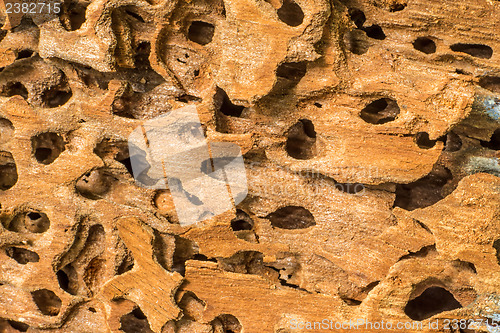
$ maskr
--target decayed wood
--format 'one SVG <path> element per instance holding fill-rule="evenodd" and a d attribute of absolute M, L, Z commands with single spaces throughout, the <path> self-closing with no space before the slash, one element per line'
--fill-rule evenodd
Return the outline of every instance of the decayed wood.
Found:
<path fill-rule="evenodd" d="M 496 0 L 438 1 L 420 0 L 193 0 L 189 1 L 63 0 L 60 14 L 6 14 L 5 2 L 0 5 L 0 222 L 0 332 L 124 332 L 189 333 L 321 331 L 316 328 L 295 329 L 292 324 L 328 321 L 330 332 L 354 331 L 337 325 L 347 322 L 422 323 L 422 328 L 398 328 L 408 332 L 446 332 L 445 319 L 483 321 L 462 331 L 489 332 L 485 323 L 497 318 L 500 308 L 500 182 L 499 150 L 500 134 L 500 2 Z M 141 188 L 131 175 L 127 139 L 132 131 L 147 121 L 187 105 L 195 105 L 208 142 L 233 142 L 241 148 L 246 168 L 249 195 L 231 211 L 190 226 L 180 226 L 170 189 Z M 382 331 L 364 326 L 356 331 Z"/>

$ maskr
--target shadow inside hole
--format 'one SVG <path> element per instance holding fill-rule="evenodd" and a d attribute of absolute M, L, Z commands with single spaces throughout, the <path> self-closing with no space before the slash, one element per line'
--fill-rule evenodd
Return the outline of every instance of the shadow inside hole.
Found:
<path fill-rule="evenodd" d="M 413 320 L 420 321 L 424 320 L 442 312 L 462 308 L 462 306 L 455 298 L 452 293 L 441 287 L 434 286 L 427 288 L 422 294 L 408 302 L 404 310 L 405 314 Z"/>
<path fill-rule="evenodd" d="M 427 37 L 418 37 L 413 43 L 413 47 L 417 50 L 426 54 L 431 54 L 436 52 L 436 46 L 435 42 L 431 39 Z"/>
<path fill-rule="evenodd" d="M 462 147 L 463 144 L 461 139 L 460 136 L 453 132 L 450 132 L 446 135 L 445 140 L 445 151 L 450 152 L 455 152 L 459 151 Z"/>
<path fill-rule="evenodd" d="M 367 27 L 363 28 L 363 29 L 368 37 L 373 38 L 371 39 L 383 40 L 387 37 L 386 36 L 382 29 L 379 25 L 374 25 Z"/>
<path fill-rule="evenodd" d="M 500 129 L 497 129 L 493 134 L 491 137 L 490 141 L 481 141 L 481 146 L 482 146 L 491 150 L 500 150 Z"/>
<path fill-rule="evenodd" d="M 494 241 L 493 246 L 496 252 L 496 256 L 498 264 L 500 265 L 500 238 Z"/>
<path fill-rule="evenodd" d="M 38 308 L 42 314 L 49 316 L 56 316 L 59 314 L 62 303 L 61 299 L 56 295 L 53 291 L 45 289 L 42 289 L 31 292 L 33 300 Z"/>
<path fill-rule="evenodd" d="M 254 223 L 250 216 L 245 212 L 243 210 L 237 209 L 235 218 L 231 220 L 231 227 L 234 231 L 251 230 L 253 229 L 253 225 Z"/>
<path fill-rule="evenodd" d="M 86 20 L 86 11 L 88 3 L 77 1 L 72 1 L 68 4 L 64 6 L 67 8 L 64 8 L 60 16 L 60 21 L 63 27 L 68 31 L 74 31 L 80 29 Z"/>
<path fill-rule="evenodd" d="M 55 161 L 59 156 L 65 149 L 66 142 L 64 140 L 59 134 L 47 132 L 38 135 L 32 138 L 32 144 L 33 154 L 37 161 L 42 164 L 48 165 Z"/>
<path fill-rule="evenodd" d="M 198 44 L 203 45 L 207 45 L 212 41 L 215 29 L 214 25 L 206 22 L 200 21 L 193 21 L 190 26 L 188 30 L 188 39 Z"/>
<path fill-rule="evenodd" d="M 416 134 L 415 138 L 415 142 L 418 146 L 419 148 L 424 149 L 430 149 L 434 147 L 437 141 L 438 140 L 430 140 L 429 134 L 426 132 L 420 132 Z"/>
<path fill-rule="evenodd" d="M 26 49 L 18 52 L 17 55 L 16 60 L 20 60 L 22 59 L 29 58 L 35 53 L 31 50 Z"/>
<path fill-rule="evenodd" d="M 492 91 L 492 92 L 500 94 L 500 77 L 490 76 L 484 76 L 486 77 L 481 77 L 479 80 L 479 85 L 483 88 Z"/>
<path fill-rule="evenodd" d="M 358 29 L 361 29 L 366 20 L 365 14 L 361 10 L 354 8 L 353 8 L 348 11 L 350 18 L 354 23 Z"/>
<path fill-rule="evenodd" d="M 288 206 L 279 209 L 265 217 L 270 220 L 272 226 L 276 228 L 285 229 L 303 229 L 311 227 L 316 225 L 314 217 L 311 212 L 303 207 L 295 206 Z"/>
<path fill-rule="evenodd" d="M 232 103 L 226 92 L 220 88 L 217 88 L 216 96 L 215 97 L 216 103 L 221 105 L 219 111 L 223 114 L 227 116 L 236 117 L 241 117 L 241 115 L 245 107 L 243 106 Z"/>
<path fill-rule="evenodd" d="M 406 3 L 396 2 L 394 2 L 390 4 L 389 9 L 390 12 L 395 12 L 400 11 L 405 9 L 407 5 Z"/>
<path fill-rule="evenodd" d="M 14 127 L 11 121 L 5 118 L 0 118 L 0 143 L 4 143 L 10 140 L 12 136 L 14 133 Z"/>
<path fill-rule="evenodd" d="M 364 121 L 373 124 L 384 124 L 395 120 L 400 113 L 400 109 L 396 101 L 389 98 L 382 98 L 369 103 L 366 107 L 361 110 L 360 116 Z"/>
<path fill-rule="evenodd" d="M 10 82 L 3 86 L 1 93 L 0 94 L 0 95 L 6 97 L 10 97 L 18 95 L 26 99 L 28 98 L 28 92 L 26 88 L 22 83 L 18 82 Z"/>
<path fill-rule="evenodd" d="M 133 269 L 135 263 L 133 255 L 131 251 L 123 244 L 123 246 L 125 249 L 125 254 L 120 264 L 117 269 L 116 274 L 117 275 L 121 275 Z"/>
<path fill-rule="evenodd" d="M 486 45 L 478 44 L 472 44 L 458 43 L 450 46 L 450 49 L 455 52 L 460 52 L 465 53 L 477 58 L 488 59 L 492 58 L 493 52 L 492 48 Z"/>
<path fill-rule="evenodd" d="M 59 107 L 67 103 L 73 95 L 71 90 L 68 85 L 63 83 L 63 84 L 56 86 L 50 88 L 43 92 L 41 98 L 43 102 L 43 107 L 54 108 Z"/>
<path fill-rule="evenodd" d="M 81 176 L 77 181 L 75 187 L 78 193 L 84 197 L 88 199 L 95 200 L 99 199 L 109 191 L 111 183 L 112 178 L 105 169 L 100 168 L 95 170 L 90 171 Z"/>
<path fill-rule="evenodd" d="M 19 321 L 8 320 L 9 325 L 14 329 L 20 332 L 27 332 L 28 328 L 29 330 L 29 325 L 28 325 L 24 323 L 18 322 Z"/>
<path fill-rule="evenodd" d="M 5 152 L 0 152 L 0 190 L 4 191 L 9 189 L 13 187 L 17 183 L 18 177 L 17 168 L 15 162 L 11 153 Z"/>
<path fill-rule="evenodd" d="M 396 184 L 396 196 L 394 204 L 395 207 L 399 207 L 410 211 L 415 209 L 428 207 L 436 203 L 444 198 L 446 193 L 444 193 L 443 188 L 452 181 L 453 176 L 450 170 L 442 165 L 436 164 L 431 172 L 426 176 L 412 183 L 406 184 Z"/>
<path fill-rule="evenodd" d="M 140 308 L 136 306 L 130 313 L 126 314 L 120 318 L 120 330 L 126 333 L 154 333 L 150 328 L 147 318 Z"/>
<path fill-rule="evenodd" d="M 76 295 L 78 291 L 78 276 L 76 271 L 72 264 L 69 264 L 57 271 L 56 275 L 58 282 L 59 286 L 66 292 L 72 295 Z"/>
<path fill-rule="evenodd" d="M 301 119 L 294 125 L 288 130 L 288 137 L 285 145 L 285 149 L 289 156 L 293 157 L 292 158 L 304 160 L 309 159 L 315 156 L 316 152 L 316 134 L 313 123 L 309 120 L 305 119 Z"/>
<path fill-rule="evenodd" d="M 360 29 L 352 29 L 354 30 L 347 31 L 344 35 L 343 39 L 347 49 L 352 53 L 357 55 L 361 55 L 366 53 L 371 45 L 372 44 L 368 41 L 366 33 Z"/>
<path fill-rule="evenodd" d="M 218 328 L 222 329 L 222 332 L 229 333 L 240 333 L 244 331 L 240 322 L 235 316 L 228 314 L 221 314 L 212 321 L 212 325 L 213 325 Z"/>
<path fill-rule="evenodd" d="M 50 222 L 46 214 L 38 212 L 30 212 L 18 214 L 14 217 L 6 227 L 6 229 L 13 232 L 32 233 L 42 233 L 48 230 L 50 226 Z"/>
<path fill-rule="evenodd" d="M 7 255 L 8 256 L 13 259 L 18 263 L 24 265 L 28 263 L 35 262 L 39 262 L 39 255 L 35 252 L 26 249 L 15 247 L 7 247 L 5 251 Z"/>
<path fill-rule="evenodd" d="M 300 6 L 292 0 L 284 0 L 282 6 L 277 10 L 278 18 L 283 22 L 290 26 L 294 27 L 298 26 L 302 24 L 304 19 L 304 14 Z"/>
<path fill-rule="evenodd" d="M 278 77 L 295 83 L 296 84 L 305 76 L 307 69 L 307 62 L 291 62 L 287 63 L 284 63 L 279 66 L 276 73 Z"/>

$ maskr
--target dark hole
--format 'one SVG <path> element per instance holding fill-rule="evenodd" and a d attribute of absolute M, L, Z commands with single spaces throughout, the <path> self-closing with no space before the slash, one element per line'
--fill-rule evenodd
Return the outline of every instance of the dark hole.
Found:
<path fill-rule="evenodd" d="M 42 99 L 46 107 L 53 108 L 61 106 L 67 103 L 72 96 L 72 90 L 68 87 L 62 88 L 64 87 L 53 87 L 43 92 Z"/>
<path fill-rule="evenodd" d="M 454 44 L 450 47 L 452 51 L 458 52 L 462 52 L 478 58 L 489 59 L 493 56 L 493 52 L 492 48 L 486 45 L 478 44 L 469 44 L 457 43 L 459 44 Z"/>
<path fill-rule="evenodd" d="M 357 28 L 361 29 L 366 20 L 365 14 L 360 10 L 358 9 L 349 9 L 349 14 L 352 21 L 353 21 Z"/>
<path fill-rule="evenodd" d="M 489 142 L 487 141 L 481 141 L 481 145 L 486 148 L 493 150 L 500 150 L 500 129 L 497 129 L 493 134 Z"/>
<path fill-rule="evenodd" d="M 413 43 L 414 48 L 417 50 L 427 54 L 435 53 L 436 51 L 436 46 L 435 42 L 431 39 L 426 37 L 418 37 Z"/>
<path fill-rule="evenodd" d="M 64 291 L 68 291 L 69 289 L 69 283 L 70 283 L 68 275 L 62 270 L 58 270 L 56 274 L 58 281 L 59 285 Z"/>
<path fill-rule="evenodd" d="M 20 264 L 24 265 L 30 262 L 39 262 L 39 258 L 38 254 L 32 251 L 26 249 L 15 247 L 10 247 L 6 248 L 6 255 L 13 259 Z"/>
<path fill-rule="evenodd" d="M 462 307 L 461 305 L 449 291 L 441 287 L 429 287 L 421 295 L 408 302 L 404 310 L 407 315 L 413 320 L 421 321 L 442 312 L 457 309 Z"/>
<path fill-rule="evenodd" d="M 60 21 L 64 28 L 68 31 L 74 31 L 80 29 L 86 20 L 85 13 L 87 8 L 87 4 L 80 2 L 75 1 L 71 1 L 69 4 L 68 9 L 60 15 Z"/>
<path fill-rule="evenodd" d="M 202 100 L 201 98 L 194 96 L 186 94 L 179 97 L 176 97 L 176 100 L 186 104 L 192 102 L 201 102 Z"/>
<path fill-rule="evenodd" d="M 11 327 L 21 332 L 25 332 L 29 329 L 29 325 L 17 321 L 9 320 L 8 322 Z"/>
<path fill-rule="evenodd" d="M 314 106 L 318 108 L 322 108 L 322 104 L 316 102 L 315 104 L 314 102 Z"/>
<path fill-rule="evenodd" d="M 88 310 L 93 313 L 96 313 L 97 312 L 95 308 L 91 307 L 89 307 Z"/>
<path fill-rule="evenodd" d="M 222 98 L 222 103 L 219 111 L 225 115 L 235 117 L 240 117 L 245 107 L 239 105 L 233 104 L 228 96 L 225 91 L 219 88 L 217 90 L 217 96 L 218 98 Z"/>
<path fill-rule="evenodd" d="M 120 163 L 124 165 L 130 175 L 133 175 L 133 170 L 131 161 L 130 157 L 119 161 Z"/>
<path fill-rule="evenodd" d="M 434 147 L 436 143 L 436 140 L 430 140 L 429 135 L 428 133 L 424 132 L 420 132 L 416 134 L 415 141 L 419 148 L 424 149 L 429 149 Z"/>
<path fill-rule="evenodd" d="M 382 29 L 379 25 L 371 25 L 373 26 L 363 28 L 363 29 L 368 37 L 379 40 L 384 40 L 386 37 Z"/>
<path fill-rule="evenodd" d="M 389 11 L 392 12 L 400 11 L 406 8 L 407 4 L 403 3 L 392 3 L 389 8 Z"/>
<path fill-rule="evenodd" d="M 236 213 L 236 217 L 232 220 L 231 221 L 231 228 L 235 231 L 248 230 L 252 230 L 253 226 L 253 222 L 251 218 L 247 213 L 242 210 L 238 209 Z"/>
<path fill-rule="evenodd" d="M 35 152 L 35 158 L 40 162 L 41 162 L 48 159 L 51 155 L 52 153 L 52 149 L 48 148 L 38 148 Z"/>
<path fill-rule="evenodd" d="M 443 187 L 453 179 L 453 175 L 449 169 L 440 165 L 435 165 L 432 171 L 426 176 L 410 184 L 398 184 L 396 187 L 396 196 L 394 206 L 400 207 L 410 211 L 418 208 L 424 208 L 432 205 L 444 198 Z"/>
<path fill-rule="evenodd" d="M 16 59 L 18 60 L 31 57 L 34 53 L 33 51 L 29 50 L 23 50 L 19 52 L 18 53 Z"/>
<path fill-rule="evenodd" d="M 284 63 L 279 66 L 277 70 L 277 76 L 297 83 L 305 76 L 307 69 L 307 62 L 291 62 L 289 63 Z"/>
<path fill-rule="evenodd" d="M 188 36 L 189 40 L 190 40 L 201 45 L 205 45 L 211 42 L 213 38 L 215 28 L 212 24 L 200 21 L 193 21 L 189 27 Z"/>
<path fill-rule="evenodd" d="M 290 26 L 296 27 L 302 24 L 304 18 L 304 14 L 300 6 L 291 0 L 284 0 L 282 5 L 277 11 L 278 16 L 280 20 Z"/>
<path fill-rule="evenodd" d="M 134 259 L 133 255 L 130 250 L 126 249 L 126 254 L 117 270 L 117 275 L 120 275 L 133 269 L 134 265 Z"/>
<path fill-rule="evenodd" d="M 34 233 L 42 233 L 46 231 L 47 231 L 50 226 L 50 222 L 47 216 L 43 213 L 33 212 L 28 212 L 24 220 L 24 226 L 26 230 L 26 231 Z"/>
<path fill-rule="evenodd" d="M 142 320 L 147 319 L 147 318 L 141 310 L 141 309 L 137 307 L 133 309 L 132 313 L 136 319 Z"/>
<path fill-rule="evenodd" d="M 24 85 L 19 82 L 10 82 L 4 86 L 2 90 L 1 95 L 5 97 L 10 97 L 18 95 L 23 97 L 25 99 L 29 98 L 28 97 L 28 92 Z"/>
<path fill-rule="evenodd" d="M 41 218 L 42 217 L 39 213 L 33 212 L 31 212 L 27 214 L 27 217 L 31 219 L 32 220 L 37 220 Z"/>
<path fill-rule="evenodd" d="M 145 20 L 138 14 L 131 10 L 125 10 L 126 13 L 132 17 L 140 22 L 145 23 Z"/>
<path fill-rule="evenodd" d="M 303 160 L 312 158 L 315 154 L 316 133 L 314 129 L 314 126 L 310 120 L 302 119 L 291 127 L 288 132 L 288 138 L 286 142 L 285 148 L 289 156 L 290 156 L 296 159 L 301 159 Z"/>
<path fill-rule="evenodd" d="M 498 239 L 494 241 L 493 246 L 496 251 L 496 255 L 498 264 L 500 265 L 500 239 Z"/>
<path fill-rule="evenodd" d="M 12 154 L 5 152 L 0 152 L 0 190 L 4 191 L 9 189 L 13 187 L 17 183 L 18 177 L 17 168 L 14 160 Z"/>
<path fill-rule="evenodd" d="M 241 333 L 243 330 L 242 326 L 238 319 L 234 316 L 229 314 L 222 314 L 215 318 L 214 321 L 218 321 L 222 326 L 223 331 L 221 332 L 228 333 Z"/>
<path fill-rule="evenodd" d="M 455 152 L 460 150 L 462 146 L 462 141 L 460 137 L 460 136 L 453 132 L 449 132 L 446 136 L 445 143 L 445 151 L 450 152 Z"/>
<path fill-rule="evenodd" d="M 59 314 L 62 303 L 61 299 L 52 291 L 45 289 L 40 289 L 31 293 L 34 301 L 41 313 L 48 316 L 56 316 Z"/>
<path fill-rule="evenodd" d="M 304 229 L 316 225 L 315 219 L 311 213 L 306 209 L 302 207 L 296 206 L 288 206 L 279 209 L 265 217 L 270 220 L 272 226 L 277 228 L 286 229 Z"/>
<path fill-rule="evenodd" d="M 131 312 L 125 315 L 120 318 L 120 330 L 126 333 L 154 333 L 150 328 L 148 321 L 146 317 L 141 310 L 136 306 Z"/>
<path fill-rule="evenodd" d="M 360 116 L 363 120 L 369 123 L 376 124 L 384 124 L 391 121 L 394 121 L 399 114 L 400 113 L 400 109 L 396 101 L 388 98 L 381 98 L 370 103 L 361 111 Z"/>
<path fill-rule="evenodd" d="M 44 164 L 50 164 L 56 160 L 59 156 L 65 149 L 65 142 L 61 136 L 55 133 L 42 133 L 37 136 L 32 138 L 32 146 L 34 153 L 34 155 L 38 162 Z"/>
<path fill-rule="evenodd" d="M 493 92 L 498 93 L 500 94 L 500 77 L 486 76 L 485 77 L 481 77 L 479 80 L 479 84 L 482 88 L 487 89 Z"/>
<path fill-rule="evenodd" d="M 347 305 L 352 306 L 359 306 L 362 302 L 362 301 L 350 298 L 342 298 L 342 299 Z"/>
<path fill-rule="evenodd" d="M 104 169 L 97 169 L 89 172 L 80 177 L 77 181 L 75 187 L 78 193 L 86 198 L 93 200 L 101 199 L 103 195 L 109 191 L 110 187 L 110 177 Z"/>

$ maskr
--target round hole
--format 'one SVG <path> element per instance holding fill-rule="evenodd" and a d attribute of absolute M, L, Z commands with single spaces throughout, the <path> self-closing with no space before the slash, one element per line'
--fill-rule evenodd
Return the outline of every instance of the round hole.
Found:
<path fill-rule="evenodd" d="M 426 37 L 418 37 L 413 43 L 413 47 L 417 50 L 426 54 L 431 54 L 436 52 L 436 46 L 435 42 L 431 39 Z"/>

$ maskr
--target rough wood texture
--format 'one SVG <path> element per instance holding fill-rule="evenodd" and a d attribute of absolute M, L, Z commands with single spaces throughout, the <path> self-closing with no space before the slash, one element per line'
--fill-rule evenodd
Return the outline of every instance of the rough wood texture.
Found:
<path fill-rule="evenodd" d="M 6 15 L 8 0 L 0 5 L 0 216 L 0 332 L 29 332 L 282 333 L 316 331 L 320 329 L 294 329 L 291 323 L 363 321 L 373 323 L 422 323 L 424 328 L 397 328 L 398 332 L 499 332 L 492 326 L 500 313 L 500 6 L 499 0 L 188 0 L 63 0 L 60 13 Z M 170 190 L 143 189 L 132 179 L 127 137 L 145 121 L 187 105 L 196 105 L 208 141 L 238 143 L 244 155 L 249 194 L 234 210 L 188 227 L 179 225 Z M 446 319 L 468 320 L 467 327 L 445 328 Z M 322 331 L 382 331 L 361 326 L 356 329 L 330 328 Z M 439 327 L 428 326 L 439 319 Z"/>

